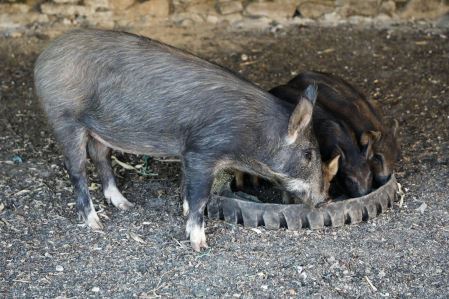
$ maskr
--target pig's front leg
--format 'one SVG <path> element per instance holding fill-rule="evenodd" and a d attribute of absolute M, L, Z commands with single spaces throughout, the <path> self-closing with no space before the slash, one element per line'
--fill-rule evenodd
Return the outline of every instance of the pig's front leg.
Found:
<path fill-rule="evenodd" d="M 199 251 L 203 248 L 207 248 L 204 219 L 204 209 L 209 199 L 211 189 L 213 181 L 213 168 L 211 163 L 205 162 L 199 154 L 189 154 L 185 156 L 183 165 L 184 165 L 184 188 L 188 206 L 184 208 L 188 211 L 188 218 L 186 226 L 186 235 L 190 238 L 191 246 L 195 251 Z"/>

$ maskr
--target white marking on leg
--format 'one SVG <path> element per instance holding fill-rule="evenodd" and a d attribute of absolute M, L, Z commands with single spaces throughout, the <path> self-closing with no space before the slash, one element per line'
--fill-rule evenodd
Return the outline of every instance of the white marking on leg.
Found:
<path fill-rule="evenodd" d="M 105 189 L 104 190 L 104 195 L 107 200 L 111 202 L 116 207 L 122 210 L 126 210 L 134 206 L 134 204 L 130 202 L 123 196 L 114 183 L 109 183 Z"/>
<path fill-rule="evenodd" d="M 193 249 L 198 252 L 199 251 L 203 248 L 208 248 L 208 246 L 206 242 L 206 237 L 205 233 L 204 222 L 200 225 L 190 219 L 187 222 L 186 229 L 186 233 L 190 238 L 190 242 Z"/>
<path fill-rule="evenodd" d="M 189 206 L 188 202 L 184 197 L 183 202 L 183 206 L 182 204 L 183 212 L 183 216 L 185 216 L 186 217 L 189 213 Z"/>
<path fill-rule="evenodd" d="M 103 228 L 103 226 L 92 204 L 90 212 L 85 220 L 85 221 L 90 228 L 94 230 L 102 230 Z"/>

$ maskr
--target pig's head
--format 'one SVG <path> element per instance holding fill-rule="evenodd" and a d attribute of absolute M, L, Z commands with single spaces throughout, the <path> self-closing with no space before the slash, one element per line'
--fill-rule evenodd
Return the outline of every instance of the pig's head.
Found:
<path fill-rule="evenodd" d="M 338 185 L 343 189 L 345 193 L 351 197 L 358 197 L 366 195 L 371 191 L 373 178 L 369 163 L 366 159 L 366 153 L 358 150 L 357 144 L 354 149 L 343 151 L 338 146 L 336 152 L 340 157 L 340 163 L 337 178 Z"/>
<path fill-rule="evenodd" d="M 388 180 L 394 169 L 395 164 L 400 155 L 400 151 L 397 137 L 398 127 L 398 123 L 396 120 L 392 129 L 390 130 L 387 129 L 382 132 L 380 131 L 368 131 L 363 133 L 360 139 L 360 143 L 367 153 L 367 157 L 374 177 L 374 181 L 379 185 L 385 184 Z"/>
<path fill-rule="evenodd" d="M 317 87 L 310 85 L 307 88 L 289 118 L 287 128 L 274 152 L 272 152 L 271 165 L 268 165 L 272 173 L 273 180 L 286 190 L 293 196 L 300 199 L 305 203 L 313 206 L 325 200 L 327 196 L 327 190 L 323 181 L 322 164 L 318 143 L 312 129 L 312 117 L 313 109 L 317 96 Z"/>

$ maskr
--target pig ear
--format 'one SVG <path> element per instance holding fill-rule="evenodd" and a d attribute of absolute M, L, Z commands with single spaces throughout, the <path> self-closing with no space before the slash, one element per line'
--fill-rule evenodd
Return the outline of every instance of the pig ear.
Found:
<path fill-rule="evenodd" d="M 325 163 L 327 164 L 326 166 L 330 180 L 337 174 L 339 166 L 339 162 L 340 156 L 339 154 L 333 158 L 329 161 Z"/>
<path fill-rule="evenodd" d="M 372 145 L 372 141 L 370 140 L 369 139 L 368 144 L 364 145 L 363 145 L 362 149 L 362 153 L 363 155 L 366 160 L 370 160 L 372 158 L 373 154 Z"/>
<path fill-rule="evenodd" d="M 341 160 L 345 160 L 346 158 L 344 153 L 342 149 L 338 146 L 337 146 L 335 150 L 333 151 L 332 156 L 336 157 L 337 155 L 340 159 L 341 157 Z"/>
<path fill-rule="evenodd" d="M 288 130 L 287 143 L 291 144 L 295 142 L 299 134 L 309 125 L 312 118 L 313 108 L 316 101 L 317 95 L 317 86 L 314 84 L 308 86 L 298 103 L 290 117 L 288 126 Z"/>
<path fill-rule="evenodd" d="M 399 126 L 399 123 L 397 119 L 394 119 L 393 132 L 393 136 L 396 137 L 397 137 L 398 130 Z"/>
<path fill-rule="evenodd" d="M 360 138 L 360 144 L 363 146 L 368 146 L 369 143 L 375 143 L 380 140 L 381 136 L 381 132 L 377 131 L 365 131 L 367 132 L 363 132 Z"/>

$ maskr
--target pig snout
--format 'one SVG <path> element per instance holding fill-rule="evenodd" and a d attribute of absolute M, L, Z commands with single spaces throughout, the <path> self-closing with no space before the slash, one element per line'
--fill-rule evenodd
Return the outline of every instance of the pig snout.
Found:
<path fill-rule="evenodd" d="M 347 191 L 348 195 L 351 197 L 359 197 L 363 196 L 367 194 L 371 191 L 372 187 L 372 183 L 373 177 L 371 172 L 367 175 L 362 177 L 358 177 L 353 175 L 347 175 L 344 180 L 344 186 Z"/>
<path fill-rule="evenodd" d="M 375 182 L 380 186 L 381 186 L 387 183 L 390 177 L 390 175 L 376 175 L 375 178 Z"/>
<path fill-rule="evenodd" d="M 323 202 L 327 197 L 327 192 L 316 190 L 314 190 L 313 186 L 301 180 L 293 179 L 288 181 L 285 187 L 290 195 L 294 198 L 293 202 L 300 202 L 307 205 L 313 207 L 319 203 Z"/>

